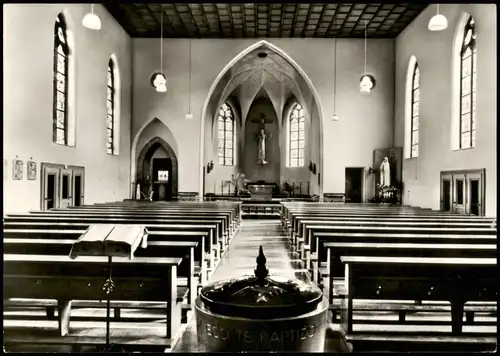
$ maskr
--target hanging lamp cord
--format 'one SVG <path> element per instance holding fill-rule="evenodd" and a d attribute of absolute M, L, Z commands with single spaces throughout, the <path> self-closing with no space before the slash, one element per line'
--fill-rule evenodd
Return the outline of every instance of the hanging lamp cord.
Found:
<path fill-rule="evenodd" d="M 367 33 L 366 18 L 365 21 L 365 37 L 364 50 L 365 54 L 364 69 L 365 74 L 367 73 L 366 69 L 367 55 Z"/>
<path fill-rule="evenodd" d="M 336 111 L 336 83 L 337 63 L 337 47 L 338 35 L 335 39 L 334 48 L 334 93 L 333 97 L 334 111 L 334 115 Z M 336 27 L 336 17 L 338 9 L 338 6 L 337 9 L 336 9 L 333 21 L 334 23 L 334 27 Z"/>
<path fill-rule="evenodd" d="M 191 82 L 191 45 L 192 42 L 190 38 L 189 45 L 189 75 L 188 92 L 188 113 L 191 113 L 190 98 L 191 92 L 190 94 Z"/>
<path fill-rule="evenodd" d="M 163 10 L 160 4 L 161 14 L 161 26 L 160 30 L 161 34 L 160 51 L 160 71 L 162 74 L 163 75 L 162 65 L 163 55 Z"/>
<path fill-rule="evenodd" d="M 437 15 L 439 15 L 439 4 L 437 4 Z"/>

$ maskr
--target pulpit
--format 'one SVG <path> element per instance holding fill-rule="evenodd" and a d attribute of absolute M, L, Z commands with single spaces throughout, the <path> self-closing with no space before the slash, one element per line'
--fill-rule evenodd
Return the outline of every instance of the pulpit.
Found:
<path fill-rule="evenodd" d="M 247 187 L 251 195 L 251 199 L 254 200 L 271 200 L 273 191 L 275 189 L 276 185 L 275 183 L 268 183 L 260 181 L 259 182 L 249 183 L 248 182 Z"/>
<path fill-rule="evenodd" d="M 73 245 L 70 254 L 70 258 L 74 259 L 80 256 L 108 256 L 108 265 L 107 276 L 103 276 L 103 280 L 106 277 L 103 288 L 107 296 L 106 337 L 106 351 L 110 351 L 109 333 L 110 335 L 110 298 L 114 288 L 114 284 L 111 278 L 112 256 L 126 257 L 133 259 L 135 250 L 140 246 L 143 248 L 147 248 L 147 241 L 148 231 L 145 226 L 131 225 L 96 224 L 90 226 L 85 232 Z"/>

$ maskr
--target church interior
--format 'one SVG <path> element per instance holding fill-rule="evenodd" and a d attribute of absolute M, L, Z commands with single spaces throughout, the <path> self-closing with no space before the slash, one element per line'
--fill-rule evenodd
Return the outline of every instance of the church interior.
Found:
<path fill-rule="evenodd" d="M 10 3 L 3 6 L 3 69 L 4 351 L 13 352 L 282 352 L 397 352 L 494 351 L 497 344 L 497 188 L 496 143 L 497 81 L 496 4 L 352 3 L 125 3 L 110 1 L 97 4 Z"/>

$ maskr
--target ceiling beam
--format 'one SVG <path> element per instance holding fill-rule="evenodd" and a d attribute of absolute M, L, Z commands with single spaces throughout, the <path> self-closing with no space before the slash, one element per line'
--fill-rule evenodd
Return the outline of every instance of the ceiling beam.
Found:
<path fill-rule="evenodd" d="M 347 20 L 351 14 L 352 8 L 353 10 L 353 5 L 348 5 L 349 7 L 349 9 L 347 13 L 345 18 L 342 23 L 339 30 L 338 36 L 340 36 L 342 35 L 342 31 Z"/>
<path fill-rule="evenodd" d="M 327 4 L 323 4 L 323 7 L 319 17 L 318 20 L 317 24 L 312 37 L 316 37 L 317 29 L 318 31 L 319 26 L 322 22 L 321 20 L 323 19 L 325 11 L 327 7 Z"/>
<path fill-rule="evenodd" d="M 366 3 L 365 6 L 361 12 L 358 19 L 351 30 L 349 34 L 352 38 L 354 32 L 356 31 L 356 27 L 357 27 L 360 21 L 361 21 L 364 14 L 368 8 L 368 6 Z M 368 23 L 368 21 L 367 21 L 363 23 L 365 23 L 365 27 L 367 27 Z"/>
<path fill-rule="evenodd" d="M 244 11 L 244 5 L 240 3 L 241 16 L 242 20 L 243 36 L 245 39 L 247 36 L 246 18 Z"/>
<path fill-rule="evenodd" d="M 304 26 L 301 35 L 301 37 L 305 37 L 306 27 L 307 29 L 307 24 L 309 20 L 312 10 L 312 4 L 309 4 L 308 15 L 307 13 L 306 18 L 304 22 Z"/>
<path fill-rule="evenodd" d="M 295 4 L 296 8 L 295 7 L 294 17 L 293 21 L 292 26 L 291 36 L 289 37 L 295 37 L 295 30 L 297 19 L 298 12 L 299 8 L 299 4 Z"/>
<path fill-rule="evenodd" d="M 190 19 L 195 28 L 195 32 L 199 35 L 196 36 L 199 38 L 203 37 L 201 35 L 201 31 L 198 26 L 193 15 L 191 8 L 191 4 L 188 3 L 187 6 L 188 6 L 188 10 L 190 15 Z"/>

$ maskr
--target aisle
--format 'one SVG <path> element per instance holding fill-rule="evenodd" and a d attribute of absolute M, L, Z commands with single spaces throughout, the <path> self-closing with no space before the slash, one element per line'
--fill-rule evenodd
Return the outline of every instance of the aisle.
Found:
<path fill-rule="evenodd" d="M 267 261 L 267 266 L 271 275 L 277 275 L 289 278 L 297 278 L 303 280 L 309 280 L 309 274 L 303 269 L 302 262 L 296 259 L 295 254 L 290 252 L 291 251 L 289 242 L 279 220 L 252 220 L 242 220 L 240 229 L 230 244 L 229 248 L 212 277 L 211 281 L 221 280 L 240 276 L 244 274 L 252 274 L 256 266 L 256 259 L 258 255 L 259 247 L 262 245 Z M 181 338 L 171 352 L 195 352 L 199 351 L 197 342 L 196 331 L 196 323 L 193 317 Z"/>

